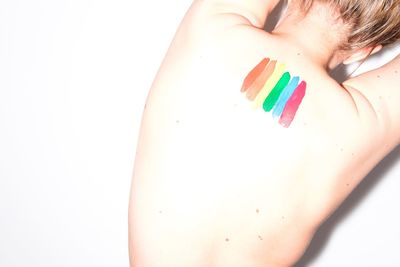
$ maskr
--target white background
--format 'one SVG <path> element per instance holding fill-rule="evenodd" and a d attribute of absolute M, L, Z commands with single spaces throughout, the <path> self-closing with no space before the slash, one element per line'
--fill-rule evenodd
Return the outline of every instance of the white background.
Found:
<path fill-rule="evenodd" d="M 191 0 L 157 1 L 115 0 L 0 0 L 0 267 L 29 266 L 47 267 L 62 266 L 128 266 L 127 209 L 133 163 L 142 110 L 147 92 L 179 22 L 190 4 Z M 400 213 L 398 206 L 400 201 L 400 151 L 398 148 L 375 170 L 340 209 L 321 229 L 306 255 L 298 266 L 400 266 Z M 368 64 L 376 65 L 393 56 L 396 52 L 390 51 Z"/>

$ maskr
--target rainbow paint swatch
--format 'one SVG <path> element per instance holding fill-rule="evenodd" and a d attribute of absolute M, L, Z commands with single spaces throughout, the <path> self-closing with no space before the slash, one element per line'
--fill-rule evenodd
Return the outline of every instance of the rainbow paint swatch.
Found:
<path fill-rule="evenodd" d="M 307 85 L 305 81 L 301 81 L 297 75 L 293 77 L 289 72 L 285 71 L 285 65 L 277 62 L 268 58 L 264 58 L 248 75 L 244 80 L 241 92 L 246 93 L 246 97 L 253 102 L 253 107 L 258 108 L 262 107 L 265 112 L 272 112 L 273 118 L 277 118 L 282 126 L 288 128 L 294 119 L 298 109 L 305 95 Z"/>

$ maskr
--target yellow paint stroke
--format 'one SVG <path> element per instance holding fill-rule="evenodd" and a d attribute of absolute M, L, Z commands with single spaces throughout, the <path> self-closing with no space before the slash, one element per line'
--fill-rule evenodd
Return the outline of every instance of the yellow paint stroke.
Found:
<path fill-rule="evenodd" d="M 257 108 L 261 107 L 266 98 L 270 92 L 279 80 L 283 74 L 285 70 L 286 65 L 282 63 L 278 63 L 273 73 L 269 79 L 267 81 L 261 90 L 258 94 L 253 102 L 253 108 Z"/>

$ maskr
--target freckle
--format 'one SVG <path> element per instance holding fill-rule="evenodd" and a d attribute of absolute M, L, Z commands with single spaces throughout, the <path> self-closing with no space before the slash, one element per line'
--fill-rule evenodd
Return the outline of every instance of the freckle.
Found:
<path fill-rule="evenodd" d="M 226 238 L 225 241 L 228 242 L 230 241 L 229 238 Z"/>
<path fill-rule="evenodd" d="M 297 53 L 298 56 L 302 55 L 300 54 L 302 53 Z"/>
<path fill-rule="evenodd" d="M 396 75 L 398 72 L 396 69 L 395 71 Z"/>
<path fill-rule="evenodd" d="M 264 240 L 263 239 L 259 234 L 258 237 L 260 240 Z"/>
<path fill-rule="evenodd" d="M 349 187 L 350 185 L 351 184 L 347 183 L 346 186 Z"/>
<path fill-rule="evenodd" d="M 280 218 L 283 220 L 285 220 L 285 217 L 283 216 Z"/>
<path fill-rule="evenodd" d="M 176 120 L 176 123 L 179 124 L 180 122 L 180 120 Z"/>
<path fill-rule="evenodd" d="M 258 214 L 260 212 L 259 209 L 256 209 L 256 213 Z"/>
<path fill-rule="evenodd" d="M 345 149 L 341 148 L 340 151 L 343 152 L 344 150 Z"/>
<path fill-rule="evenodd" d="M 354 153 L 351 154 L 353 158 L 355 155 Z"/>
<path fill-rule="evenodd" d="M 378 75 L 377 74 L 377 78 L 380 78 L 382 76 Z"/>
<path fill-rule="evenodd" d="M 160 209 L 159 214 L 162 214 L 162 211 Z"/>

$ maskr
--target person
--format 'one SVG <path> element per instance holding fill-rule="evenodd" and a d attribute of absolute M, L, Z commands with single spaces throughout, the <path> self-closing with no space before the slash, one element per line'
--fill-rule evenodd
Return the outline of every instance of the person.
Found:
<path fill-rule="evenodd" d="M 362 60 L 386 46 L 400 39 L 400 1 L 396 0 L 291 0 L 274 31 L 267 32 L 262 28 L 279 0 L 198 0 L 193 3 L 180 26 L 151 88 L 145 107 L 138 145 L 132 184 L 129 213 L 129 242 L 131 267 L 182 267 L 291 266 L 299 260 L 319 226 L 331 215 L 375 165 L 400 144 L 400 55 L 382 67 L 349 79 L 340 84 L 329 76 L 329 71 L 339 65 Z"/>

